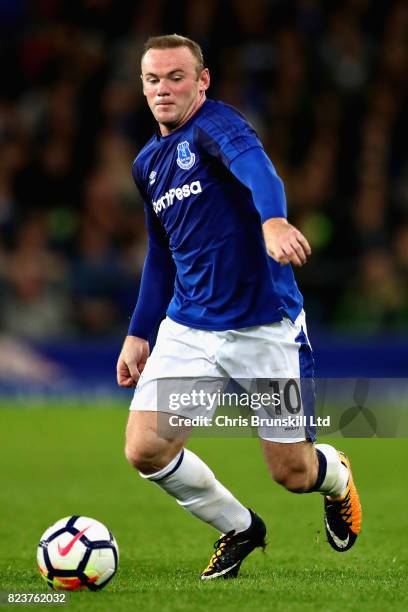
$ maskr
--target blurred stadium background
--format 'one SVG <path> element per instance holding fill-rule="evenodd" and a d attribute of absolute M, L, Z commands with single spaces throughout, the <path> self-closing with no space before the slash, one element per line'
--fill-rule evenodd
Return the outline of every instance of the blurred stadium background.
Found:
<path fill-rule="evenodd" d="M 211 96 L 233 104 L 244 112 L 259 132 L 267 150 L 285 182 L 291 220 L 310 238 L 314 257 L 296 275 L 305 297 L 311 337 L 316 349 L 318 373 L 323 376 L 359 375 L 406 376 L 408 359 L 408 174 L 407 141 L 408 7 L 406 1 L 378 0 L 205 0 L 172 1 L 166 0 L 0 0 L 1 91 L 0 96 L 0 387 L 4 394 L 30 390 L 66 392 L 83 389 L 104 393 L 115 388 L 115 362 L 136 298 L 145 249 L 143 206 L 130 175 L 130 164 L 155 127 L 144 101 L 139 80 L 139 59 L 144 41 L 149 35 L 177 32 L 192 37 L 202 45 L 212 76 Z"/>

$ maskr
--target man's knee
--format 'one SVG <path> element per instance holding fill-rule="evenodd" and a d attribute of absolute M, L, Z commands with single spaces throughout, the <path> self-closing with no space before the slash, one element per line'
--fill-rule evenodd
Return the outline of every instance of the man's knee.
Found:
<path fill-rule="evenodd" d="M 130 412 L 126 430 L 125 456 L 130 464 L 136 469 L 144 474 L 152 474 L 164 467 L 162 455 L 165 454 L 166 447 L 165 440 L 159 438 L 156 429 L 155 415 L 137 412 Z"/>
<path fill-rule="evenodd" d="M 150 415 L 143 420 L 143 415 L 137 420 L 132 414 L 128 424 L 126 434 L 125 455 L 129 463 L 136 469 L 143 474 L 150 475 L 155 473 L 166 467 L 182 448 L 184 444 L 184 439 L 178 438 L 171 440 L 160 437 L 155 428 L 155 423 L 149 423 Z"/>
<path fill-rule="evenodd" d="M 288 445 L 281 443 L 275 443 L 263 441 L 263 448 L 265 457 L 269 470 L 274 481 L 281 485 L 291 492 L 302 493 L 309 491 L 316 482 L 318 465 L 317 458 L 313 445 L 309 443 L 296 443 Z"/>
<path fill-rule="evenodd" d="M 303 493 L 309 490 L 313 485 L 311 474 L 311 467 L 307 461 L 303 460 L 289 462 L 291 463 L 282 464 L 278 467 L 271 470 L 272 476 L 275 481 L 289 491 L 296 493 Z"/>
<path fill-rule="evenodd" d="M 148 446 L 143 442 L 131 441 L 133 442 L 127 441 L 125 447 L 125 455 L 129 463 L 136 469 L 144 474 L 151 474 L 159 470 L 163 467 L 160 460 L 160 453 L 158 453 L 156 448 L 152 445 Z"/>

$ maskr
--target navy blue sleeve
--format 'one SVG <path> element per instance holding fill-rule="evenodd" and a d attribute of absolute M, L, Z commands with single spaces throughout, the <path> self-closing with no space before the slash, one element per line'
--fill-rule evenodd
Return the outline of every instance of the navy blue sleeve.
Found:
<path fill-rule="evenodd" d="M 278 176 L 272 163 L 264 150 L 261 142 L 256 132 L 241 113 L 229 105 L 212 101 L 207 107 L 208 111 L 199 118 L 196 128 L 196 141 L 207 153 L 216 158 L 231 171 L 238 180 L 251 191 L 255 206 L 260 214 L 262 222 L 270 218 L 287 216 L 286 200 L 283 183 Z"/>
<path fill-rule="evenodd" d="M 243 116 L 236 109 L 224 104 L 216 106 L 212 105 L 208 107 L 208 111 L 199 118 L 196 127 L 196 133 L 197 141 L 201 147 L 211 155 L 219 159 L 225 166 L 229 168 L 234 159 L 249 149 L 256 147 L 263 147 L 256 132 Z"/>
<path fill-rule="evenodd" d="M 251 191 L 254 203 L 261 217 L 262 223 L 270 218 L 287 216 L 287 210 L 285 193 L 283 183 L 277 174 L 275 169 L 271 161 L 262 148 L 258 147 L 246 151 L 234 159 L 230 166 L 230 170 L 239 181 Z"/>
<path fill-rule="evenodd" d="M 164 317 L 168 306 L 174 292 L 174 283 L 176 271 L 169 247 L 166 235 L 160 223 L 150 207 L 145 203 L 146 226 L 148 233 L 148 246 L 140 286 L 138 299 L 129 326 L 128 335 L 136 336 L 147 340 L 157 328 L 157 326 Z M 144 192 L 139 187 L 142 197 Z M 134 176 L 137 185 L 137 180 Z"/>

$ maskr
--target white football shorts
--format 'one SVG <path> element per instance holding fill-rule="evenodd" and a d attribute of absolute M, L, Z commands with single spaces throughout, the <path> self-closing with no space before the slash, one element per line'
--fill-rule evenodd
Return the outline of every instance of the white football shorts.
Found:
<path fill-rule="evenodd" d="M 167 317 L 160 325 L 156 343 L 137 385 L 129 410 L 174 413 L 186 418 L 193 418 L 199 415 L 212 419 L 218 405 L 216 399 L 222 399 L 231 379 L 239 384 L 244 398 L 254 414 L 259 436 L 263 439 L 278 442 L 297 442 L 305 440 L 315 441 L 315 431 L 313 426 L 314 408 L 313 357 L 307 334 L 303 309 L 293 324 L 287 317 L 279 322 L 264 325 L 225 331 L 208 331 L 191 328 L 175 322 Z M 274 393 L 274 401 L 256 402 L 256 410 L 251 399 L 256 391 Z M 276 402 L 276 392 L 280 394 L 281 402 Z M 257 393 L 255 399 L 259 400 L 261 393 Z"/>

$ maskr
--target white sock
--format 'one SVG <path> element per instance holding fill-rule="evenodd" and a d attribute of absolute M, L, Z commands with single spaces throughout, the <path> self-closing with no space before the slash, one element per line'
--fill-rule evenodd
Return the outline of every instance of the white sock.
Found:
<path fill-rule="evenodd" d="M 251 525 L 251 516 L 249 510 L 242 505 L 222 484 L 217 481 L 212 471 L 201 459 L 188 449 L 184 449 L 163 469 L 151 475 L 139 474 L 144 478 L 155 482 L 170 495 L 176 498 L 178 503 L 194 515 L 211 525 L 224 534 L 232 530 L 238 532 L 246 530 Z"/>
<path fill-rule="evenodd" d="M 341 462 L 337 451 L 333 446 L 326 444 L 316 444 L 316 448 L 326 457 L 327 465 L 326 474 L 321 485 L 318 490 L 322 493 L 327 496 L 337 497 L 342 495 L 346 488 L 349 476 L 349 471 Z"/>

